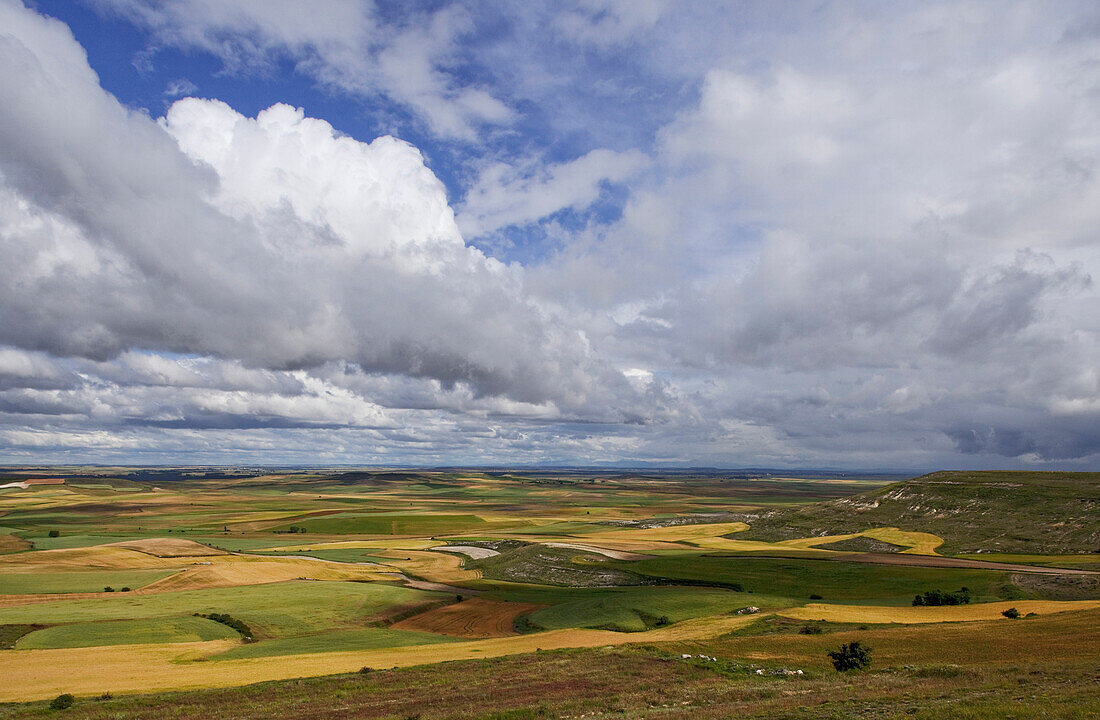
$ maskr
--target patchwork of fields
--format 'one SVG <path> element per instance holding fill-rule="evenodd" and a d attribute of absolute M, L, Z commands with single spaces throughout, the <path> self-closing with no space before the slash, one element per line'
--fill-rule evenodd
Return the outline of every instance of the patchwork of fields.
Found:
<path fill-rule="evenodd" d="M 378 668 L 393 668 L 573 648 L 644 647 L 658 653 L 690 648 L 726 662 L 779 663 L 821 673 L 824 645 L 842 637 L 934 638 L 940 626 L 1061 628 L 1041 621 L 1059 616 L 1100 619 L 1100 557 L 1085 545 L 1047 554 L 949 556 L 943 549 L 967 544 L 951 526 L 924 527 L 902 516 L 864 527 L 813 527 L 810 534 L 788 538 L 774 528 L 786 512 L 804 520 L 816 504 L 859 503 L 887 479 L 668 477 L 345 472 L 182 479 L 161 485 L 127 479 L 125 471 L 95 478 L 74 469 L 64 483 L 0 489 L 0 677 L 19 677 L 21 682 L 0 684 L 0 703 L 43 701 L 66 691 L 81 696 L 219 687 Z M 934 590 L 950 592 L 966 587 L 967 605 L 913 608 L 914 595 Z M 1019 485 L 1040 494 L 1044 485 L 1031 477 Z M 1080 492 L 1096 494 L 1096 483 L 1085 478 Z M 1015 621 L 1001 615 L 1012 607 L 1023 617 Z M 753 532 L 762 517 L 768 533 Z"/>

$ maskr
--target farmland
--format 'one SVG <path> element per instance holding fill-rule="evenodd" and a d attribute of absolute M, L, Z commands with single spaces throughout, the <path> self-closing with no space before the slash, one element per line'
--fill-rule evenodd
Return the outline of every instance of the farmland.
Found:
<path fill-rule="evenodd" d="M 418 688 L 449 686 L 457 676 L 472 678 L 458 710 L 429 710 L 423 717 L 489 717 L 494 710 L 476 700 L 498 679 L 512 688 L 518 718 L 594 711 L 565 686 L 586 672 L 605 711 L 678 717 L 680 704 L 709 707 L 702 718 L 809 707 L 772 701 L 789 695 L 858 699 L 828 666 L 824 650 L 858 639 L 875 647 L 873 670 L 855 683 L 873 706 L 907 712 L 904 695 L 930 677 L 981 713 L 1010 700 L 1014 672 L 1061 678 L 1058 702 L 1072 697 L 1080 708 L 1099 700 L 1078 668 L 1100 660 L 1100 556 L 1095 552 L 1097 476 L 1036 473 L 1011 477 L 1016 530 L 1008 541 L 973 532 L 974 518 L 1005 511 L 1004 475 L 940 475 L 912 480 L 872 476 L 769 477 L 691 474 L 415 472 L 411 471 L 161 472 L 118 467 L 8 471 L 14 480 L 47 475 L 65 482 L 0 489 L 0 676 L 23 678 L 0 689 L 0 718 L 33 715 L 44 701 L 66 691 L 78 696 L 75 717 L 153 717 L 161 696 L 132 694 L 190 691 L 173 703 L 246 703 L 251 684 L 292 704 L 329 692 L 351 698 L 352 717 L 392 717 L 370 698 L 389 692 L 397 705 Z M 967 589 L 968 605 L 913 608 L 916 593 Z M 523 672 L 537 685 L 540 672 L 566 683 L 546 691 L 541 711 L 521 688 Z M 912 509 L 922 492 L 944 507 L 946 488 L 962 514 L 943 508 L 931 519 Z M 684 680 L 675 692 L 649 679 L 660 669 Z M 1059 529 L 1046 528 L 1050 513 L 1070 510 Z M 623 686 L 610 690 L 611 676 L 605 666 L 622 672 Z M 489 663 L 493 677 L 478 677 L 478 663 Z M 870 507 L 865 517 L 840 508 Z M 910 504 L 887 511 L 897 497 Z M 108 691 L 118 699 L 93 700 Z"/>

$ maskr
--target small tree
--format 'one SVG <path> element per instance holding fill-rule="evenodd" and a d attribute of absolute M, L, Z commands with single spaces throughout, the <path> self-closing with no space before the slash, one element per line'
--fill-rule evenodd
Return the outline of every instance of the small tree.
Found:
<path fill-rule="evenodd" d="M 105 586 L 103 590 L 104 592 L 108 593 L 112 593 L 116 590 L 111 586 Z"/>
<path fill-rule="evenodd" d="M 857 640 L 843 645 L 837 650 L 829 651 L 827 654 L 831 659 L 835 669 L 842 672 L 850 670 L 863 669 L 869 666 L 871 662 L 871 648 L 864 646 Z"/>
<path fill-rule="evenodd" d="M 48 537 L 52 538 L 56 538 L 60 536 L 60 531 L 58 530 L 50 530 L 48 533 Z"/>
<path fill-rule="evenodd" d="M 1021 615 L 1019 611 L 1014 607 L 1012 607 L 1002 611 L 1002 615 L 1007 618 L 1014 619 L 1019 618 Z"/>

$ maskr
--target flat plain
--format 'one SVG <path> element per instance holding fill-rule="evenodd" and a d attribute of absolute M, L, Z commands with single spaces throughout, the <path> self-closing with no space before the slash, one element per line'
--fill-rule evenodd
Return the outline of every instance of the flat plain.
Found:
<path fill-rule="evenodd" d="M 0 677 L 19 681 L 0 683 L 0 718 L 38 716 L 62 692 L 77 696 L 72 717 L 360 717 L 787 717 L 1014 717 L 1022 698 L 1043 708 L 1044 717 L 1085 717 L 1100 710 L 1095 672 L 1100 655 L 1100 475 L 1046 473 L 941 473 L 914 479 L 874 476 L 776 477 L 765 475 L 330 470 L 274 473 L 241 469 L 50 468 L 9 470 L 0 483 L 26 479 L 64 481 L 0 489 Z M 869 670 L 838 674 L 825 652 L 854 639 L 874 648 Z M 964 589 L 966 604 L 913 607 L 916 594 Z"/>

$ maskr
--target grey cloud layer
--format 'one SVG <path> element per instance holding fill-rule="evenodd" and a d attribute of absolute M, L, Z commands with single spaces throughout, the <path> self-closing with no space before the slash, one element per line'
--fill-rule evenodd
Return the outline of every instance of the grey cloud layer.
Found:
<path fill-rule="evenodd" d="M 283 104 L 248 119 L 217 100 L 180 99 L 159 122 L 125 108 L 103 91 L 68 29 L 9 2 L 0 4 L 0 262 L 13 280 L 0 287 L 0 445 L 12 459 L 150 457 L 241 458 L 297 461 L 520 462 L 646 461 L 758 465 L 934 466 L 1092 465 L 1100 454 L 1100 299 L 1093 278 L 1100 269 L 1100 34 L 1089 4 L 975 3 L 824 6 L 807 33 L 804 13 L 748 3 L 717 15 L 709 4 L 616 3 L 561 12 L 545 24 L 563 45 L 635 59 L 637 74 L 693 79 L 699 93 L 664 121 L 649 149 L 597 148 L 563 162 L 489 160 L 475 164 L 457 223 L 443 187 L 414 147 L 387 136 L 362 144 Z M 424 38 L 457 44 L 476 11 L 454 6 L 393 33 L 356 3 L 333 3 L 310 24 L 294 25 L 292 4 L 173 2 L 110 3 L 167 42 L 252 64 L 289 52 L 316 78 L 355 93 L 396 92 L 384 68 L 410 68 L 407 101 L 441 137 L 472 139 L 483 125 L 515 122 L 516 109 L 477 89 L 451 86 Z M 473 235 L 538 225 L 561 246 L 536 265 L 505 265 L 464 243 Z M 630 186 L 622 218 L 567 231 L 548 219 L 561 209 L 589 207 L 609 181 Z M 359 86 L 338 71 L 371 61 L 383 68 Z M 512 47 L 517 67 L 532 68 L 526 47 Z M 563 93 L 563 118 L 584 116 Z M 535 80 L 527 98 L 553 93 Z"/>

